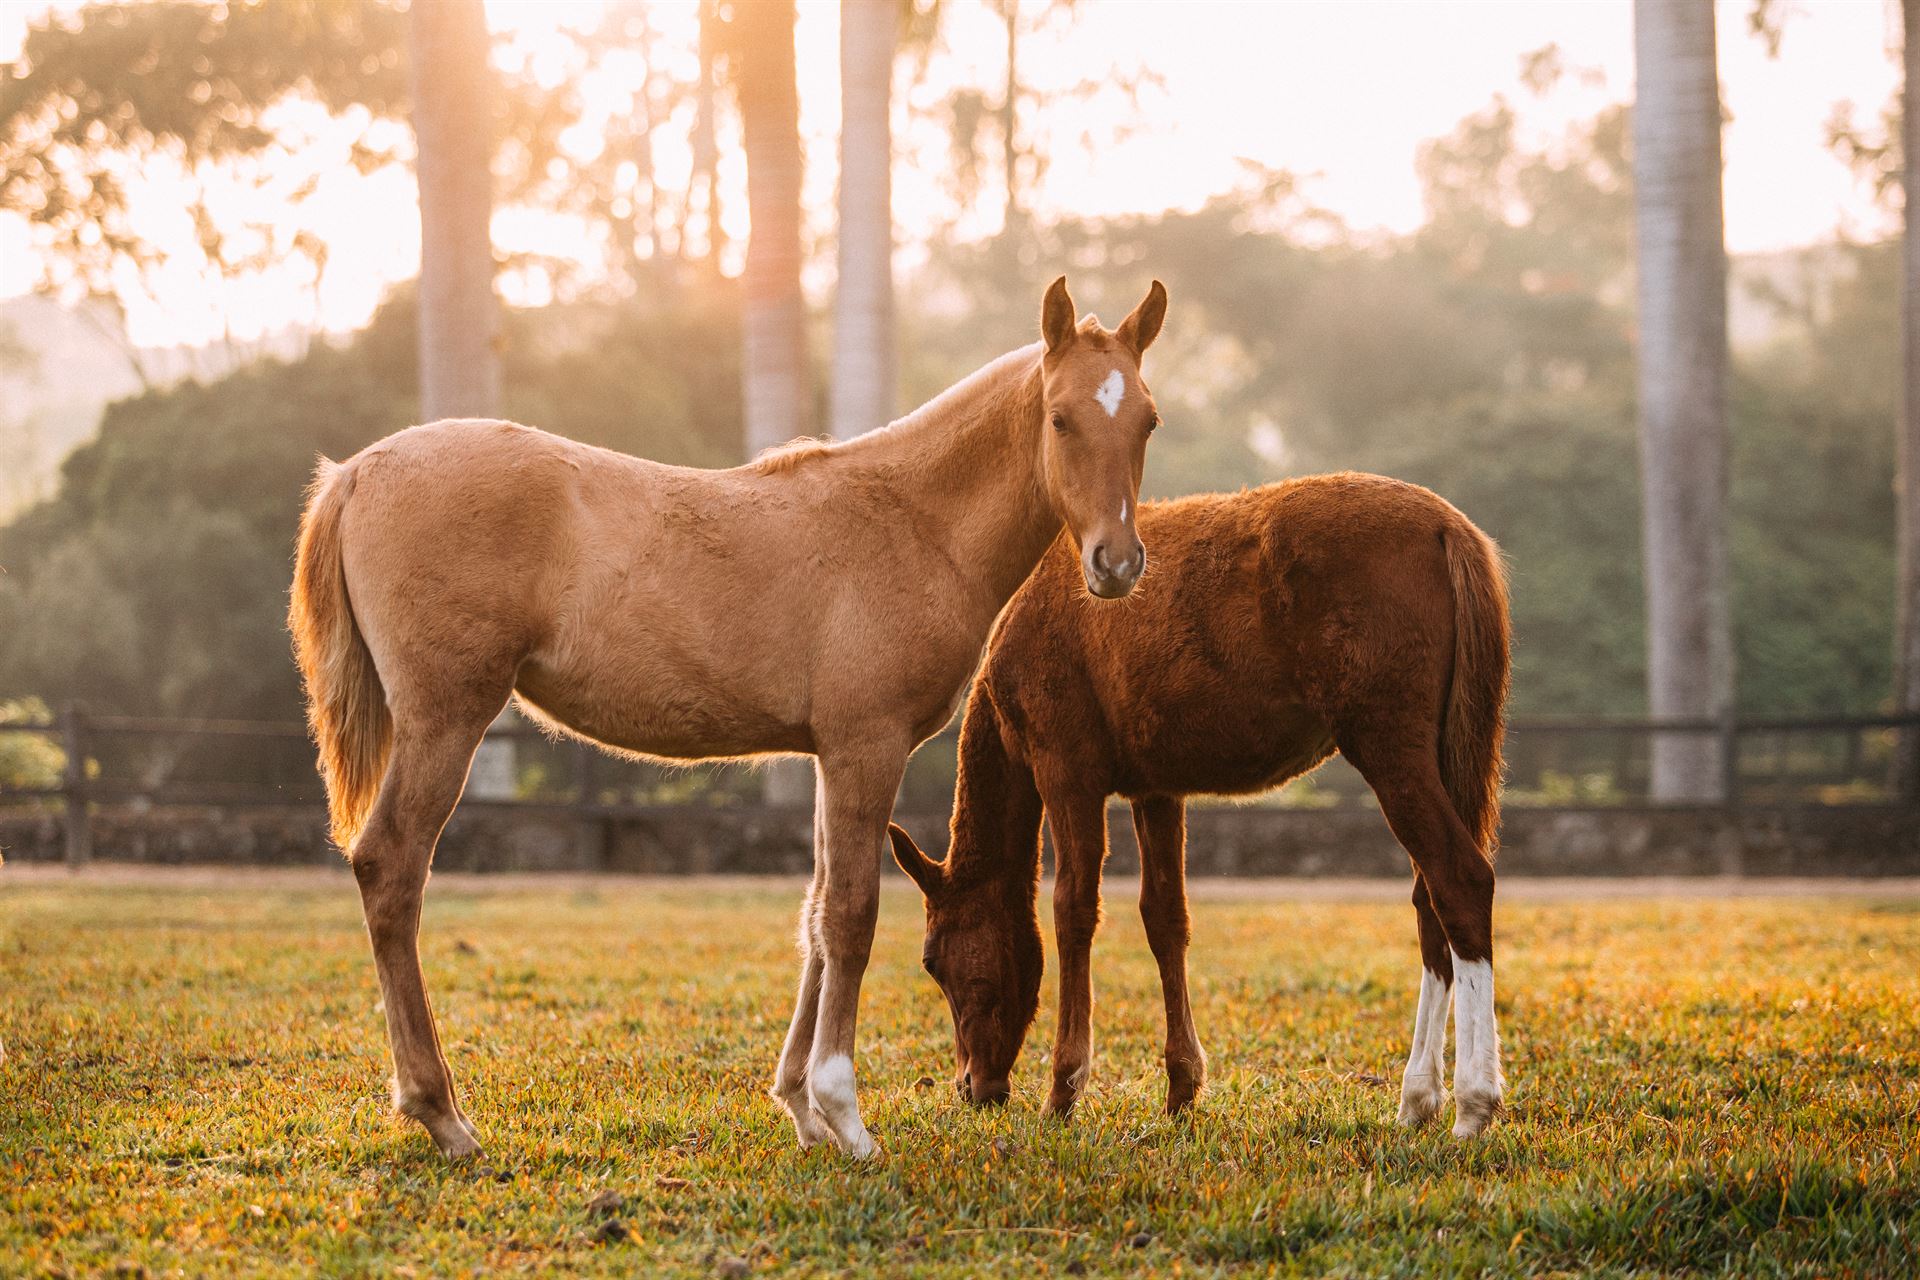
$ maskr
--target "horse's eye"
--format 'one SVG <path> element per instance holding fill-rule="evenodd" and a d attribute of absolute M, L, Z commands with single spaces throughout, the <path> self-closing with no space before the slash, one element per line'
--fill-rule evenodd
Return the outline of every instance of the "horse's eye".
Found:
<path fill-rule="evenodd" d="M 938 976 L 935 970 L 935 964 L 931 954 L 923 955 L 922 963 L 924 968 L 928 975 L 938 982 Z"/>
<path fill-rule="evenodd" d="M 1050 425 L 1057 431 L 1066 431 L 1066 422 L 1063 415 L 1056 410 L 1050 414 Z"/>
<path fill-rule="evenodd" d="M 1151 416 L 1146 430 L 1150 433 L 1157 429 L 1161 424 L 1161 419 L 1157 412 Z"/>

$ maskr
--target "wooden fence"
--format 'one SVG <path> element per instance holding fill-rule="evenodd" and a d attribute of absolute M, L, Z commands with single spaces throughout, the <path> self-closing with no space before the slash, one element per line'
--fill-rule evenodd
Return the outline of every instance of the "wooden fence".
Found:
<path fill-rule="evenodd" d="M 1647 761 L 1655 734 L 1711 735 L 1720 741 L 1725 768 L 1719 794 L 1692 806 L 1728 810 L 1915 804 L 1894 783 L 1897 762 L 1920 741 L 1920 716 L 1835 716 L 1683 720 L 1552 718 L 1517 720 L 1509 727 L 1507 808 L 1578 810 L 1657 806 L 1648 794 Z M 324 802 L 305 729 L 297 724 L 226 720 L 186 720 L 94 715 L 72 706 L 50 721 L 0 722 L 0 736 L 21 735 L 47 743 L 26 779 L 0 777 L 0 806 L 57 805 L 64 823 L 64 855 L 70 865 L 83 866 L 93 855 L 92 814 L 96 806 L 248 808 L 266 806 L 317 807 Z M 464 805 L 560 811 L 595 820 L 674 806 L 752 806 L 760 803 L 757 776 L 744 766 L 667 766 L 616 758 L 576 740 L 556 740 L 525 722 L 504 721 L 489 732 L 488 742 L 515 747 L 506 787 L 491 794 L 471 785 Z M 918 813 L 944 812 L 950 800 L 956 732 L 951 726 L 917 753 L 902 790 L 903 809 Z M 1289 808 L 1350 808 L 1372 804 L 1371 794 L 1353 770 L 1338 761 L 1262 802 Z"/>

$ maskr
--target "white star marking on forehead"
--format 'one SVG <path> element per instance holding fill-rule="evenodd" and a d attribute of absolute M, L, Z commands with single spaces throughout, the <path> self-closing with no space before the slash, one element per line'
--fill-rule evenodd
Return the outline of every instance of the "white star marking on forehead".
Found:
<path fill-rule="evenodd" d="M 1125 381 L 1122 372 L 1116 368 L 1107 377 L 1095 393 L 1095 398 L 1110 418 L 1116 417 L 1118 408 L 1125 394 Z"/>

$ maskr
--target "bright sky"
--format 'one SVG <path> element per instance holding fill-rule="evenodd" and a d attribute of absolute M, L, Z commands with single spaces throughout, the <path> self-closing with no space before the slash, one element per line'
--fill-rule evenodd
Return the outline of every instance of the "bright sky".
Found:
<path fill-rule="evenodd" d="M 1145 67 L 1162 79 L 1117 137 L 1124 113 L 1115 93 L 1058 103 L 1027 120 L 1053 158 L 1038 195 L 1039 212 L 1099 215 L 1195 206 L 1240 179 L 1243 159 L 1312 176 L 1307 195 L 1361 230 L 1410 231 L 1423 217 L 1413 162 L 1418 146 L 1505 93 L 1535 140 L 1632 93 L 1631 5 L 1624 0 L 1447 0 L 1301 0 L 1265 4 L 1224 0 L 1093 0 L 1022 44 L 1022 62 L 1039 90 L 1112 79 L 1116 71 Z M 1750 0 L 1720 0 L 1720 74 L 1732 117 L 1725 140 L 1728 247 L 1737 252 L 1775 249 L 1885 229 L 1869 195 L 1825 148 L 1822 134 L 1835 102 L 1852 101 L 1859 117 L 1873 121 L 1897 87 L 1898 6 L 1887 0 L 1797 0 L 1777 61 L 1745 29 Z M 336 163 L 305 216 L 333 247 L 322 295 L 294 281 L 265 281 L 210 302 L 204 289 L 183 280 L 132 320 L 140 343 L 206 340 L 228 325 L 240 337 L 295 322 L 342 330 L 363 323 L 387 285 L 412 274 L 418 257 L 411 183 L 394 173 L 360 179 Z M 953 212 L 945 190 L 948 140 L 932 113 L 956 85 L 981 85 L 992 98 L 1004 68 L 1004 35 L 997 19 L 975 0 L 948 0 L 941 51 L 916 83 L 902 70 L 902 157 L 895 174 L 896 215 L 905 257 Z M 802 0 L 798 38 L 809 233 L 831 232 L 838 109 L 836 5 Z M 490 21 L 538 57 L 543 36 L 561 22 L 590 22 L 596 0 L 488 0 Z M 1548 100 L 1535 99 L 1517 84 L 1521 55 L 1553 42 L 1574 74 Z M 0 297 L 27 288 L 35 272 L 25 228 L 0 219 Z M 47 0 L 0 0 L 0 60 L 12 57 L 27 23 L 48 9 Z M 663 33 L 692 57 L 693 0 L 661 0 L 652 6 Z M 562 233 L 549 221 L 503 216 L 496 235 L 507 245 L 543 243 Z M 989 233 L 998 224 L 998 194 L 990 188 L 980 210 L 957 225 L 961 234 Z M 735 188 L 727 221 L 736 237 L 746 232 L 738 157 L 724 175 Z M 830 290 L 830 264 L 818 262 L 809 287 Z"/>

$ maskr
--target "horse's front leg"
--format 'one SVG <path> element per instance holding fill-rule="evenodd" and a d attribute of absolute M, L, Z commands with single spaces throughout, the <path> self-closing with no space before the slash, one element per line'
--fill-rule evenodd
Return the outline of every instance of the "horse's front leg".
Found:
<path fill-rule="evenodd" d="M 1060 962 L 1059 1014 L 1052 1063 L 1052 1082 L 1047 1111 L 1063 1117 L 1069 1114 L 1086 1085 L 1091 1065 L 1091 1028 L 1092 996 L 1090 952 L 1101 914 L 1100 883 L 1107 846 L 1104 794 L 1082 792 L 1069 795 L 1045 795 L 1046 812 L 1053 833 L 1057 864 L 1054 898 L 1054 923 Z"/>
<path fill-rule="evenodd" d="M 1187 956 L 1191 933 L 1184 864 L 1184 802 L 1177 796 L 1152 796 L 1133 802 L 1133 819 L 1141 860 L 1141 888 L 1140 909 L 1150 947 L 1155 957 L 1161 978 L 1166 1014 L 1165 1062 L 1168 1079 L 1166 1110 L 1172 1115 L 1189 1107 L 1204 1085 L 1207 1061 L 1195 1028 L 1188 991 Z"/>
<path fill-rule="evenodd" d="M 821 935 L 825 893 L 826 845 L 824 835 L 825 805 L 817 767 L 813 827 L 814 873 L 801 909 L 797 934 L 801 962 L 796 1005 L 770 1094 L 788 1110 L 803 1150 L 833 1136 L 812 1108 L 807 1095 L 808 1064 L 817 1022 L 825 952 Z"/>
<path fill-rule="evenodd" d="M 861 1119 L 855 1088 L 854 1053 L 859 994 L 877 921 L 880 859 L 890 813 L 904 770 L 908 749 L 877 750 L 870 745 L 856 751 L 823 750 L 819 764 L 824 843 L 815 856 L 825 858 L 824 892 L 819 908 L 817 948 L 822 966 L 817 1015 L 807 1066 L 807 1093 L 811 1111 L 843 1151 L 859 1159 L 872 1155 L 875 1146 Z"/>

